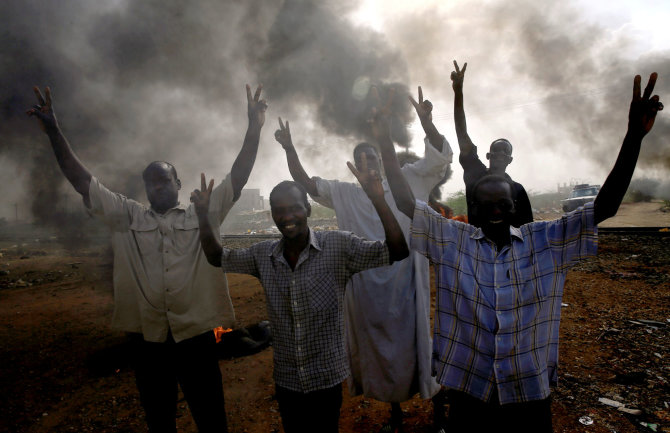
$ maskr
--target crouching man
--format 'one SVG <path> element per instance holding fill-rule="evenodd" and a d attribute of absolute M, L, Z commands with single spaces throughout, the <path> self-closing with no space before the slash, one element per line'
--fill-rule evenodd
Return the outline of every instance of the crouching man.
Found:
<path fill-rule="evenodd" d="M 384 199 L 384 192 L 378 172 L 368 171 L 365 161 L 360 172 L 348 163 L 376 210 L 384 226 L 386 241 L 368 241 L 346 231 L 312 231 L 306 223 L 311 211 L 305 190 L 300 184 L 289 181 L 280 182 L 270 193 L 271 216 L 282 235 L 281 240 L 265 241 L 244 249 L 223 249 L 209 224 L 207 212 L 213 181 L 207 186 L 203 173 L 202 189 L 192 192 L 192 198 L 199 218 L 201 244 L 210 264 L 223 268 L 223 271 L 249 274 L 258 278 L 264 287 L 268 312 L 273 332 L 274 374 L 277 398 L 284 428 L 287 433 L 300 432 L 337 432 L 342 398 L 341 384 L 350 374 L 343 342 L 343 301 L 345 286 L 353 274 L 371 268 L 389 265 L 407 257 L 409 253 L 405 238 L 397 221 Z"/>

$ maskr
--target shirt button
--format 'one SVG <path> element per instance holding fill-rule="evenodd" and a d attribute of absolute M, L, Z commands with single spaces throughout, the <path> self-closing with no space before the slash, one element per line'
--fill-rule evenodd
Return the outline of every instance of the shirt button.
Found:
<path fill-rule="evenodd" d="M 297 323 L 296 326 L 298 328 L 300 328 L 301 324 L 300 326 L 300 323 Z"/>
<path fill-rule="evenodd" d="M 304 371 L 304 367 L 300 367 L 300 371 Z"/>
<path fill-rule="evenodd" d="M 293 304 L 295 306 L 297 306 L 297 301 L 294 301 Z"/>
<path fill-rule="evenodd" d="M 297 348 L 298 351 L 301 351 L 301 347 L 299 345 Z"/>

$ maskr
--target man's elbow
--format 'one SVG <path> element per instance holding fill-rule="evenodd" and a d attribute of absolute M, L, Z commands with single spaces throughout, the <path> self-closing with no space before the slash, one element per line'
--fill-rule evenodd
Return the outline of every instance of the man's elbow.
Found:
<path fill-rule="evenodd" d="M 220 251 L 218 252 L 214 252 L 206 253 L 206 257 L 209 264 L 215 267 L 221 267 L 221 253 Z"/>

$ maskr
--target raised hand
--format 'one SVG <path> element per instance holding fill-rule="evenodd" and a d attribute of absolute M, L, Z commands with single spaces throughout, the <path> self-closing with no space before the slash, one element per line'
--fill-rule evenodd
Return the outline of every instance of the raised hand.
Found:
<path fill-rule="evenodd" d="M 371 131 L 374 138 L 378 140 L 382 138 L 390 138 L 390 128 L 391 106 L 395 90 L 393 87 L 389 92 L 388 98 L 384 106 L 381 106 L 381 100 L 377 88 L 373 86 L 371 89 L 371 95 L 373 103 L 372 115 L 368 122 L 371 126 Z"/>
<path fill-rule="evenodd" d="M 45 90 L 46 100 L 42 95 L 38 87 L 34 85 L 33 90 L 39 103 L 25 112 L 30 116 L 35 116 L 39 120 L 41 129 L 47 133 L 51 130 L 58 130 L 58 123 L 53 109 L 50 88 L 46 86 Z"/>
<path fill-rule="evenodd" d="M 208 215 L 210 198 L 213 188 L 214 183 L 214 179 L 210 179 L 209 185 L 207 185 L 205 175 L 204 173 L 201 173 L 201 190 L 196 189 L 192 192 L 190 197 L 190 201 L 194 203 L 195 208 L 196 212 L 199 217 L 205 217 Z"/>
<path fill-rule="evenodd" d="M 631 103 L 629 113 L 629 124 L 628 128 L 631 133 L 639 134 L 641 138 L 652 129 L 657 113 L 663 109 L 663 105 L 659 100 L 659 95 L 651 96 L 657 79 L 657 72 L 651 74 L 643 95 L 641 97 L 641 75 L 635 76 L 634 81 L 633 97 Z"/>
<path fill-rule="evenodd" d="M 252 98 L 250 86 L 247 83 L 246 87 L 248 106 L 248 115 L 250 124 L 257 125 L 255 126 L 262 127 L 265 120 L 265 112 L 268 106 L 264 99 L 261 100 L 260 97 L 262 89 L 262 84 L 258 85 L 258 86 L 253 97 Z"/>
<path fill-rule="evenodd" d="M 285 151 L 294 148 L 292 141 L 289 124 L 288 119 L 284 124 L 280 116 L 278 119 L 280 127 L 281 128 L 275 131 L 275 137 L 276 141 L 280 143 Z"/>
<path fill-rule="evenodd" d="M 417 114 L 419 118 L 422 123 L 427 122 L 432 122 L 432 112 L 433 106 L 431 102 L 423 99 L 423 95 L 421 86 L 418 86 L 418 103 L 410 94 L 408 97 L 411 103 L 415 109 Z"/>
<path fill-rule="evenodd" d="M 367 155 L 363 151 L 360 156 L 361 166 L 361 171 L 358 171 L 354 165 L 350 162 L 347 162 L 347 165 L 352 172 L 356 177 L 371 201 L 380 200 L 384 200 L 384 190 L 381 181 L 381 177 L 378 171 L 374 170 L 368 170 L 367 165 Z"/>
<path fill-rule="evenodd" d="M 456 70 L 451 72 L 452 87 L 454 91 L 462 90 L 463 86 L 464 76 L 467 66 L 467 62 L 464 64 L 462 69 L 460 69 L 456 61 L 454 59 L 453 63 Z"/>

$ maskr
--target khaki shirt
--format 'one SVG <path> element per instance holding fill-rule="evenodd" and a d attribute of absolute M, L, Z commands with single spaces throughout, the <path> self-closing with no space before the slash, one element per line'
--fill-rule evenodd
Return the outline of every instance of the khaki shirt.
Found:
<path fill-rule="evenodd" d="M 89 186 L 90 212 L 100 217 L 111 230 L 114 255 L 114 269 L 113 273 L 115 308 L 112 324 L 113 328 L 125 331 L 143 333 L 145 341 L 164 342 L 170 329 L 176 342 L 195 336 L 219 326 L 232 327 L 235 319 L 225 275 L 218 269 L 209 264 L 200 245 L 198 219 L 193 205 L 185 206 L 180 204 L 161 215 L 144 205 L 108 190 L 93 176 Z M 231 179 L 229 174 L 213 191 L 210 201 L 209 219 L 212 226 L 218 228 L 234 203 Z"/>

